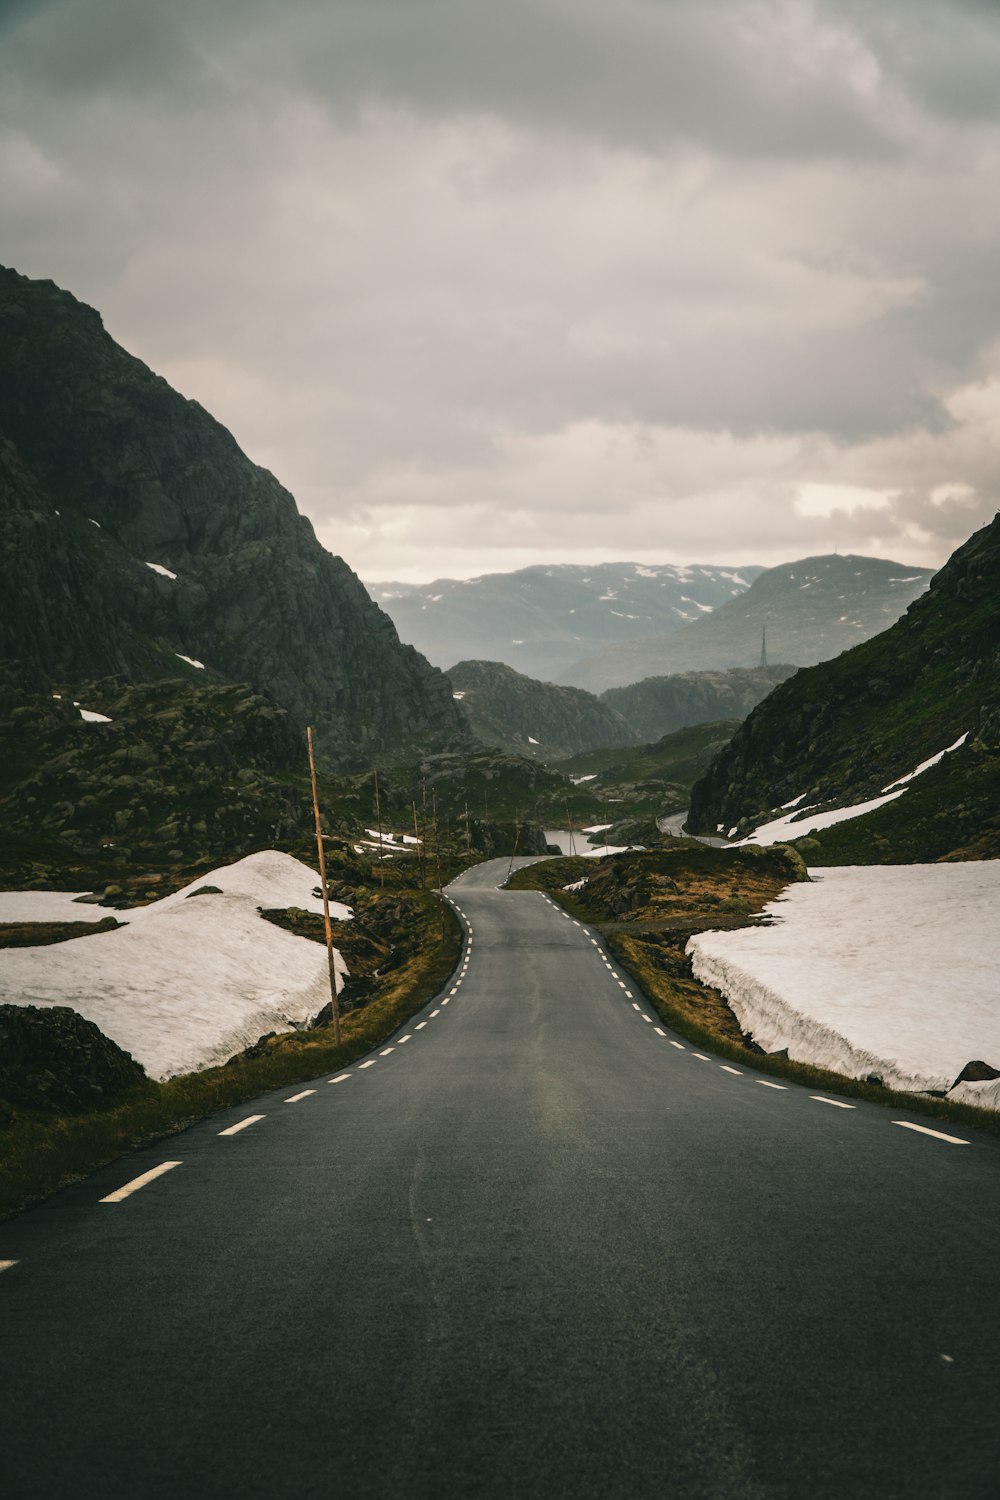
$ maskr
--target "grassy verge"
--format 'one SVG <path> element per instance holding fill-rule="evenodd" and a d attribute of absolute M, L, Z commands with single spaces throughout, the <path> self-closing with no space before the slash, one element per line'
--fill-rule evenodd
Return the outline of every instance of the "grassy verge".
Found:
<path fill-rule="evenodd" d="M 437 899 L 426 897 L 424 939 L 417 950 L 385 979 L 371 1003 L 343 1017 L 341 1046 L 334 1046 L 332 1026 L 271 1037 L 258 1055 L 243 1057 L 227 1064 L 148 1085 L 113 1109 L 87 1114 L 55 1117 L 20 1113 L 0 1131 L 0 1220 L 139 1146 L 180 1131 L 201 1118 L 249 1100 L 272 1089 L 305 1081 L 348 1064 L 376 1047 L 441 990 L 455 968 L 461 949 L 461 928 L 447 905 L 442 932 Z"/>
<path fill-rule="evenodd" d="M 622 856 L 597 866 L 593 860 L 571 859 L 544 861 L 517 871 L 511 887 L 544 890 L 566 910 L 602 934 L 609 951 L 664 1022 L 689 1041 L 727 1059 L 787 1081 L 1000 1135 L 1000 1112 L 925 1095 L 900 1092 L 755 1049 L 722 994 L 694 978 L 684 948 L 692 933 L 749 922 L 786 882 L 777 865 L 772 869 L 762 860 L 748 871 L 731 851 L 686 852 L 678 847 L 674 853 Z M 613 872 L 615 863 L 631 882 L 633 896 L 627 916 L 609 904 L 622 894 L 622 880 Z M 658 892 L 654 884 L 657 870 L 671 874 L 670 886 Z M 587 886 L 576 894 L 561 887 L 587 875 Z M 644 869 L 653 871 L 654 888 L 648 890 L 637 878 Z"/>

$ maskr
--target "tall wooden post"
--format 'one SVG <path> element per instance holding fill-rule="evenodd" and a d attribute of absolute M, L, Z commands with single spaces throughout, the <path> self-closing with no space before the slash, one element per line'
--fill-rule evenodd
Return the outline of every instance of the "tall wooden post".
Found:
<path fill-rule="evenodd" d="M 437 881 L 440 905 L 440 930 L 443 937 L 445 928 L 444 911 L 443 885 L 440 850 L 440 835 L 436 801 L 436 791 L 432 791 L 433 824 L 435 848 L 435 857 Z"/>
<path fill-rule="evenodd" d="M 335 1045 L 340 1046 L 341 1035 L 339 1003 L 336 985 L 336 972 L 326 876 L 325 863 L 317 789 L 312 730 L 311 725 L 307 730 L 307 737 L 320 878 L 322 896 L 329 976 Z"/>
<path fill-rule="evenodd" d="M 571 855 L 575 856 L 575 841 L 574 832 L 570 822 L 570 816 L 567 802 L 566 807 L 566 814 L 567 828 L 570 834 L 571 850 Z"/>
<path fill-rule="evenodd" d="M 417 854 L 421 888 L 426 889 L 424 843 L 419 834 L 416 804 L 414 799 L 411 804 L 412 808 L 414 837 L 416 841 L 416 854 Z"/>
<path fill-rule="evenodd" d="M 467 845 L 467 855 L 471 861 L 472 851 L 471 826 L 468 802 L 466 800 L 465 807 L 466 839 Z"/>

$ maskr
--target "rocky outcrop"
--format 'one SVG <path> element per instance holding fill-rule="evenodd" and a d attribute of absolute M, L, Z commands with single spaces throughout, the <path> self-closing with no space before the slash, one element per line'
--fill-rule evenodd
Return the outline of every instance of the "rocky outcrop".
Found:
<path fill-rule="evenodd" d="M 0 1005 L 0 1118 L 18 1109 L 56 1113 L 74 1113 L 110 1107 L 146 1083 L 145 1070 L 89 1021 L 70 1008 Z"/>
<path fill-rule="evenodd" d="M 796 671 L 793 666 L 780 665 L 754 669 L 734 669 L 727 672 L 693 672 L 648 678 L 624 687 L 609 689 L 601 695 L 601 701 L 622 716 L 643 740 L 654 740 L 690 726 L 726 719 L 742 719 L 779 684 Z"/>
<path fill-rule="evenodd" d="M 865 842 L 851 849 L 842 841 L 857 837 L 850 822 L 814 835 L 809 862 L 838 846 L 844 862 L 866 858 L 884 861 L 948 857 L 989 857 L 1000 852 L 1000 515 L 962 546 L 934 578 L 930 587 L 889 630 L 834 660 L 800 672 L 779 687 L 754 711 L 693 790 L 688 827 L 697 832 L 714 832 L 718 824 L 745 832 L 797 797 L 818 809 L 854 806 L 874 797 L 967 733 L 966 744 L 912 782 L 903 797 L 866 817 Z"/>
<path fill-rule="evenodd" d="M 54 285 L 0 267 L 0 473 L 5 503 L 0 589 L 0 645 L 25 678 L 41 684 L 118 674 L 131 681 L 204 672 L 248 683 L 288 711 L 294 724 L 315 723 L 321 755 L 331 765 L 362 766 L 414 742 L 448 748 L 469 738 L 444 675 L 399 640 L 394 627 L 343 560 L 328 553 L 275 477 L 249 461 L 228 432 L 196 403 L 185 399 L 110 339 L 97 313 Z"/>
<path fill-rule="evenodd" d="M 500 662 L 466 660 L 449 669 L 448 677 L 474 732 L 483 743 L 529 757 L 548 761 L 566 758 L 583 751 L 636 743 L 637 736 L 623 716 L 587 692 L 535 680 Z"/>

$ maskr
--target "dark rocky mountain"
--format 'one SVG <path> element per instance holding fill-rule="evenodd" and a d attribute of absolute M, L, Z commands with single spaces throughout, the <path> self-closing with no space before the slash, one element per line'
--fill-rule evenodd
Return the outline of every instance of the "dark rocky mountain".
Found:
<path fill-rule="evenodd" d="M 781 684 L 748 718 L 693 790 L 688 828 L 713 834 L 719 824 L 746 832 L 796 799 L 819 810 L 852 807 L 885 794 L 893 783 L 968 735 L 964 743 L 907 784 L 902 795 L 867 814 L 819 831 L 805 841 L 809 863 L 891 862 L 948 858 L 1000 858 L 1000 515 L 957 550 L 902 618 L 882 634 Z"/>
<path fill-rule="evenodd" d="M 780 665 L 764 668 L 743 668 L 722 672 L 691 672 L 644 679 L 628 686 L 609 689 L 601 695 L 601 702 L 621 715 L 641 740 L 653 740 L 689 726 L 717 721 L 742 719 L 777 686 L 798 670 L 793 666 Z"/>
<path fill-rule="evenodd" d="M 314 722 L 326 763 L 357 767 L 415 745 L 453 748 L 469 736 L 444 676 L 399 639 L 391 620 L 374 604 L 348 564 L 326 552 L 289 494 L 271 474 L 250 462 L 227 431 L 196 403 L 185 399 L 112 340 L 97 313 L 48 281 L 35 281 L 0 267 L 0 651 L 16 663 L 20 684 L 42 688 L 115 674 L 131 682 L 174 676 L 245 682 L 287 710 L 295 726 Z"/>
<path fill-rule="evenodd" d="M 441 579 L 429 584 L 372 583 L 372 596 L 393 618 L 401 636 L 435 663 L 445 667 L 460 657 L 502 662 L 528 675 L 549 681 L 586 652 L 631 639 L 674 632 L 743 592 L 762 571 L 759 567 L 651 566 L 619 562 L 588 566 L 560 565 L 532 567 L 465 580 Z"/>
<path fill-rule="evenodd" d="M 810 558 L 770 569 L 756 577 L 749 589 L 727 600 L 672 634 L 624 642 L 579 658 L 559 674 L 557 680 L 599 693 L 651 677 L 691 671 L 715 671 L 760 666 L 763 634 L 766 629 L 767 659 L 802 666 L 824 661 L 886 629 L 929 584 L 931 571 L 874 558 L 836 555 Z"/>
<path fill-rule="evenodd" d="M 484 743 L 546 762 L 566 758 L 584 750 L 636 743 L 637 736 L 622 716 L 590 694 L 578 689 L 537 681 L 500 662 L 468 660 L 449 669 L 447 676 L 475 734 Z"/>

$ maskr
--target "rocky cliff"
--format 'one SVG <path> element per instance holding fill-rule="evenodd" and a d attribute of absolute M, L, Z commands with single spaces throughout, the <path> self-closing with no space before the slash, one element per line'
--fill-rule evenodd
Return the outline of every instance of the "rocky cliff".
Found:
<path fill-rule="evenodd" d="M 589 693 L 532 679 L 497 661 L 462 661 L 447 672 L 455 693 L 476 735 L 486 744 L 544 761 L 559 760 L 586 750 L 634 744 L 638 738 L 624 717 Z"/>
<path fill-rule="evenodd" d="M 1000 514 L 955 552 L 924 593 L 890 629 L 833 660 L 800 672 L 777 688 L 750 716 L 693 790 L 688 828 L 714 833 L 718 824 L 746 832 L 795 799 L 818 810 L 852 807 L 874 798 L 966 734 L 966 742 L 906 785 L 905 794 L 863 817 L 821 831 L 812 838 L 807 855 L 812 863 L 1000 856 Z"/>
<path fill-rule="evenodd" d="M 271 474 L 250 462 L 224 427 L 112 341 L 96 312 L 57 287 L 0 267 L 0 482 L 3 498 L 0 574 L 0 650 L 18 663 L 20 680 L 40 686 L 116 674 L 132 682 L 178 674 L 246 682 L 284 708 L 299 727 L 313 721 L 327 764 L 359 767 L 411 744 L 451 747 L 469 738 L 445 677 L 400 638 L 345 562 L 325 551 L 290 495 Z"/>

